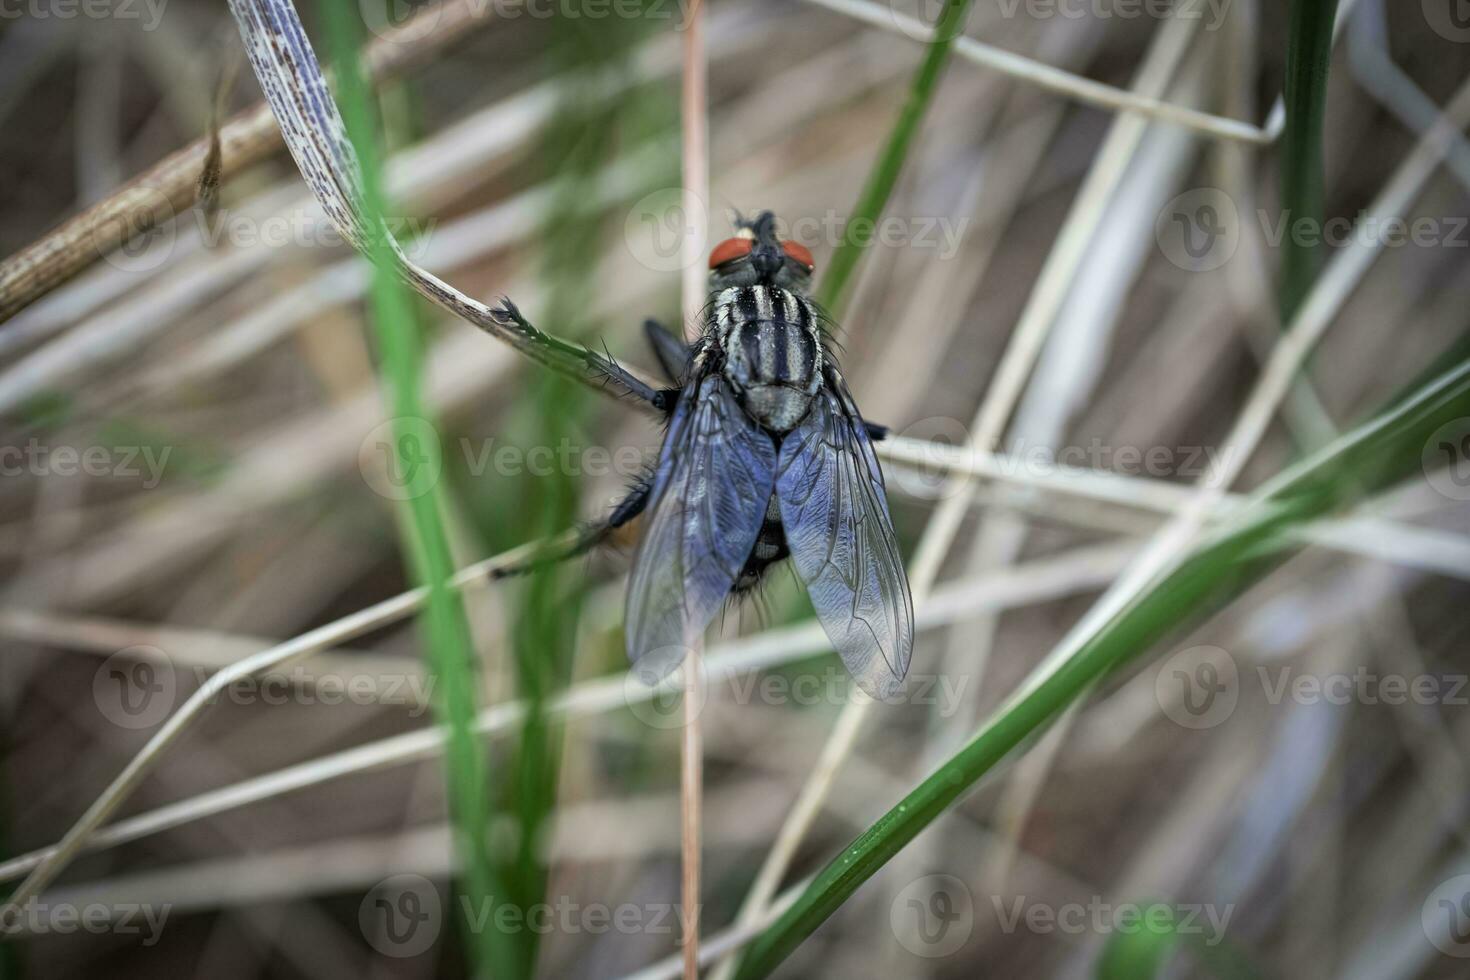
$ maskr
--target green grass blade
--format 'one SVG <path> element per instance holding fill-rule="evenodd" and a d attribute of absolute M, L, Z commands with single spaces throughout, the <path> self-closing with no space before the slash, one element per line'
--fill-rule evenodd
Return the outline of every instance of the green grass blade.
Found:
<path fill-rule="evenodd" d="M 1325 209 L 1323 130 L 1334 21 L 1338 0 L 1290 0 L 1285 89 L 1286 118 L 1282 139 L 1282 204 L 1288 232 L 1282 244 L 1284 250 L 1280 298 L 1282 323 L 1289 323 L 1314 282 L 1324 260 L 1320 235 L 1305 238 L 1289 233 L 1299 220 L 1320 231 L 1323 226 Z"/>
<path fill-rule="evenodd" d="M 468 954 L 477 976 L 508 976 L 507 968 L 518 960 L 512 938 L 489 928 L 475 928 L 474 915 L 489 913 L 496 890 L 487 837 L 490 813 L 485 753 L 473 731 L 478 687 L 472 645 L 461 599 L 446 583 L 453 570 L 446 534 L 434 493 L 415 494 L 406 502 L 411 534 L 405 543 L 412 577 L 430 588 L 423 620 L 434 683 L 436 716 L 446 729 L 447 789 L 468 915 L 463 924 L 470 938 Z M 372 321 L 393 416 L 398 423 L 428 417 L 419 391 L 423 355 L 413 302 L 393 271 L 395 261 L 380 218 L 385 212 L 372 104 L 357 61 L 360 33 L 354 6 L 324 1 L 320 4 L 336 68 L 343 118 L 361 166 L 364 210 L 373 269 L 371 292 Z M 401 466 L 422 465 L 424 461 L 406 459 L 406 432 L 397 433 L 394 442 Z M 442 451 L 436 442 L 416 448 L 436 456 Z"/>
<path fill-rule="evenodd" d="M 865 247 L 860 229 L 873 227 L 880 218 L 900 174 L 951 50 L 955 37 L 962 32 L 972 0 L 948 0 L 924 59 L 912 81 L 908 95 L 883 150 L 870 174 L 820 285 L 816 298 L 832 315 L 840 320 L 849 282 Z"/>
<path fill-rule="evenodd" d="M 1097 980 L 1147 980 L 1161 975 L 1179 945 L 1179 937 L 1173 909 L 1165 904 L 1155 904 L 1142 907 L 1139 927 L 1129 930 L 1120 929 L 1112 933 L 1099 960 L 1096 972 Z"/>
<path fill-rule="evenodd" d="M 539 153 L 546 171 L 560 176 L 538 230 L 540 276 L 547 302 L 540 315 L 579 338 L 587 332 L 586 311 L 596 305 L 597 281 L 584 270 L 597 268 L 602 252 L 598 213 L 590 212 L 585 203 L 606 195 L 607 162 L 616 156 L 620 136 L 630 128 L 630 117 L 646 109 L 637 103 L 651 96 L 633 85 L 630 55 L 648 32 L 648 20 L 616 18 L 603 24 L 564 18 L 555 21 L 547 58 L 568 85 L 541 136 Z M 509 855 L 499 872 L 509 899 L 527 918 L 546 903 L 549 875 L 546 844 L 562 769 L 563 723 L 549 716 L 546 705 L 571 682 L 585 576 L 565 572 L 574 565 L 543 567 L 521 583 L 511 645 L 515 657 L 517 692 L 526 709 L 495 803 L 497 811 L 513 818 L 514 838 L 503 850 Z M 531 411 L 516 411 L 513 432 L 524 445 L 550 448 L 578 445 L 596 417 L 589 390 L 559 374 L 540 370 L 529 373 L 525 400 Z M 580 482 L 567 464 L 497 487 L 498 495 L 515 502 L 502 527 L 520 544 L 529 532 L 546 539 L 578 524 Z M 534 977 L 542 933 L 527 929 L 517 977 Z M 617 73 L 627 73 L 621 86 L 628 94 L 611 105 L 598 97 L 600 87 Z"/>
<path fill-rule="evenodd" d="M 1357 428 L 1277 477 L 1225 524 L 1210 534 L 1170 576 L 1136 599 L 1087 639 L 1073 656 L 1029 690 L 1002 707 L 970 741 L 848 847 L 823 870 L 786 913 L 752 944 L 738 974 L 743 979 L 765 976 L 895 854 L 998 763 L 1113 669 L 1141 653 L 1208 607 L 1255 580 L 1292 548 L 1288 531 L 1355 498 L 1364 489 L 1380 488 L 1418 468 L 1425 441 L 1444 423 L 1470 413 L 1470 362 L 1465 362 L 1373 420 Z"/>

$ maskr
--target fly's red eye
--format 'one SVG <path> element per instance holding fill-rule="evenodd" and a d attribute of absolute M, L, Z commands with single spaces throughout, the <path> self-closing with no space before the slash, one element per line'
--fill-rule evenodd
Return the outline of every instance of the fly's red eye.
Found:
<path fill-rule="evenodd" d="M 794 241 L 786 240 L 781 243 L 783 249 L 787 256 L 802 266 L 809 272 L 814 268 L 814 260 L 810 251 L 804 246 Z"/>
<path fill-rule="evenodd" d="M 753 243 L 749 238 L 730 238 L 723 241 L 714 248 L 710 255 L 709 266 L 712 269 L 731 261 L 748 255 L 752 249 Z"/>

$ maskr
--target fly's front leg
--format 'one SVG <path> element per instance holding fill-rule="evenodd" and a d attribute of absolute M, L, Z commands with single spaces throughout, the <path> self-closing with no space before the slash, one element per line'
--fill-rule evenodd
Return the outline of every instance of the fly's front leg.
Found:
<path fill-rule="evenodd" d="M 493 571 L 490 577 L 497 579 L 526 574 L 540 568 L 585 554 L 606 541 L 616 530 L 632 521 L 645 509 L 652 488 L 649 480 L 641 480 L 613 510 L 605 520 L 589 524 L 579 529 L 569 542 L 554 544 L 528 559 Z"/>
<path fill-rule="evenodd" d="M 683 338 L 658 321 L 650 318 L 644 321 L 644 332 L 668 380 L 675 385 L 682 385 L 687 375 L 693 355 L 693 347 L 685 342 Z"/>
<path fill-rule="evenodd" d="M 662 391 L 637 374 L 623 367 L 607 352 L 600 354 L 590 349 L 564 341 L 541 331 L 528 321 L 516 305 L 506 297 L 491 313 L 496 322 L 502 327 L 512 330 L 518 338 L 517 344 L 531 356 L 563 371 L 574 372 L 577 363 L 593 375 L 603 378 L 608 385 L 645 403 L 666 414 L 673 407 L 664 408 Z"/>

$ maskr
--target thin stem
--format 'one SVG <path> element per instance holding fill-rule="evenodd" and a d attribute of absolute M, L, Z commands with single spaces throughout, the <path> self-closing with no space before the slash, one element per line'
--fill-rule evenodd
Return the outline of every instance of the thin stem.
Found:
<path fill-rule="evenodd" d="M 1288 227 L 1305 220 L 1321 228 L 1324 217 L 1323 133 L 1328 71 L 1332 52 L 1333 26 L 1338 0 L 1290 0 L 1285 89 L 1286 124 L 1282 148 L 1282 202 Z M 1288 235 L 1284 247 L 1280 301 L 1282 322 L 1290 322 L 1308 292 L 1322 264 L 1323 249 L 1299 235 Z"/>
<path fill-rule="evenodd" d="M 848 232 L 836 248 L 818 292 L 818 300 L 839 320 L 848 291 L 847 286 L 864 249 L 864 238 L 854 230 L 878 221 L 886 206 L 917 134 L 957 35 L 961 32 L 970 9 L 971 0 L 948 0 L 922 64 L 912 81 L 906 101 L 848 223 Z"/>
<path fill-rule="evenodd" d="M 681 897 L 686 931 L 682 939 L 684 980 L 697 980 L 699 974 L 702 814 L 702 735 L 699 718 L 703 702 L 702 642 L 696 641 L 688 651 L 684 665 L 683 720 L 681 743 Z M 701 208 L 708 199 L 707 59 L 703 34 L 703 4 L 696 0 L 688 14 L 683 33 L 682 114 L 682 183 L 687 196 Z M 704 267 L 700 253 L 704 243 L 695 235 L 686 235 L 682 244 L 682 308 L 686 338 L 693 340 L 699 335 L 698 315 L 706 294 Z"/>

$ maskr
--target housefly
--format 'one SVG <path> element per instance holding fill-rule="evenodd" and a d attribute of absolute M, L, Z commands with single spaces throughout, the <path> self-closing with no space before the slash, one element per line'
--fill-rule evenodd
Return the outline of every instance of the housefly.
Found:
<path fill-rule="evenodd" d="M 727 599 L 754 589 L 771 567 L 789 557 L 834 648 L 862 689 L 881 700 L 894 694 L 906 674 L 913 642 L 912 601 L 871 439 L 884 431 L 863 421 L 841 375 L 827 331 L 828 320 L 808 295 L 814 260 L 805 246 L 777 238 L 774 215 L 765 211 L 749 222 L 737 216 L 735 234 L 710 252 L 709 296 L 699 337 L 691 346 L 651 320 L 645 327 L 660 363 L 676 385 L 650 399 L 669 416 L 662 447 L 651 477 L 638 486 L 572 550 L 589 547 L 641 514 L 645 514 L 626 596 L 625 627 L 628 656 L 644 678 L 653 681 L 672 673 Z"/>

